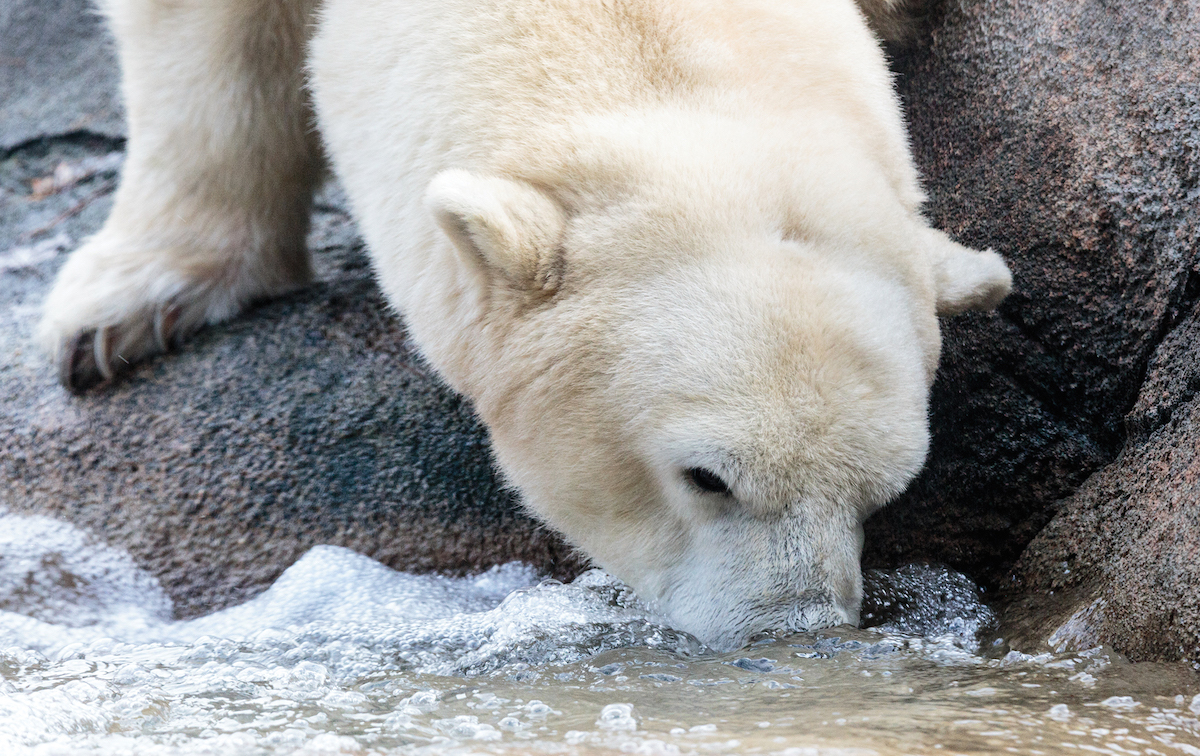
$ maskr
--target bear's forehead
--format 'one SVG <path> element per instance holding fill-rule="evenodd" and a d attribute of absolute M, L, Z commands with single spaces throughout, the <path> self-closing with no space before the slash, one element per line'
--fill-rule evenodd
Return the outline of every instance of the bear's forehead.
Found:
<path fill-rule="evenodd" d="M 876 393 L 887 393 L 898 369 L 904 373 L 911 326 L 893 307 L 878 314 L 842 280 L 814 280 L 813 276 L 743 276 L 720 269 L 695 275 L 661 276 L 658 282 L 632 287 L 610 333 L 611 347 L 626 373 L 701 402 L 709 391 L 727 395 L 732 392 L 763 398 L 770 406 L 793 405 L 798 408 L 816 403 L 839 401 L 848 394 L 857 399 Z"/>

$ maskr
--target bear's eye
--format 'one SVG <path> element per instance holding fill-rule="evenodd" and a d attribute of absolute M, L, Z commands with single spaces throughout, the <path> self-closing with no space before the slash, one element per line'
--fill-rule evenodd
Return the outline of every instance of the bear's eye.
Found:
<path fill-rule="evenodd" d="M 685 477 L 696 486 L 706 492 L 719 494 L 725 496 L 731 496 L 732 492 L 725 482 L 715 473 L 707 469 L 698 467 L 688 469 L 684 472 Z"/>

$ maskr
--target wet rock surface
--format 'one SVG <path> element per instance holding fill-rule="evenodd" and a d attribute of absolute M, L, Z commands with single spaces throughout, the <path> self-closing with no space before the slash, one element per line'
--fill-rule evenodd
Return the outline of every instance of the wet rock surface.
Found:
<path fill-rule="evenodd" d="M 867 567 L 934 559 L 964 571 L 1009 602 L 1006 621 L 1031 648 L 1054 636 L 1109 643 L 1136 658 L 1197 658 L 1200 600 L 1196 393 L 1200 383 L 1196 311 L 1200 288 L 1200 7 L 1191 2 L 1021 3 L 990 1 L 931 4 L 912 45 L 893 54 L 918 162 L 927 179 L 930 217 L 964 243 L 998 249 L 1013 267 L 1017 288 L 998 313 L 944 320 L 945 353 L 932 404 L 933 445 L 926 471 L 905 495 L 868 523 Z M 566 577 L 583 566 L 560 541 L 522 514 L 489 465 L 486 437 L 465 404 L 440 385 L 405 344 L 402 324 L 386 312 L 336 190 L 318 203 L 312 242 L 322 283 L 201 334 L 178 352 L 137 368 L 123 384 L 70 398 L 28 341 L 42 297 L 65 254 L 104 221 L 122 147 L 115 71 L 108 40 L 81 0 L 19 1 L 0 9 L 0 445 L 0 507 L 62 516 L 121 545 L 161 581 L 183 616 L 231 605 L 261 590 L 315 543 L 344 545 L 398 568 L 466 572 L 518 558 Z M 51 177 L 63 161 L 77 169 L 61 187 L 32 180 Z"/>
<path fill-rule="evenodd" d="M 1133 659 L 1187 659 L 1200 663 L 1200 397 L 1200 305 L 1156 349 L 1143 390 L 1128 418 L 1131 439 L 1119 457 L 1060 505 L 1059 513 L 1028 547 L 1014 568 L 1014 584 L 1005 590 L 1014 599 L 1005 612 L 1014 640 L 1031 647 L 1046 639 L 1057 649 L 1071 651 L 1105 642 Z"/>
<path fill-rule="evenodd" d="M 904 496 L 868 523 L 867 563 L 892 564 L 923 556 L 941 559 L 1013 597 L 1025 596 L 1006 573 L 1023 550 L 1022 565 L 1049 564 L 1062 548 L 1058 534 L 1073 533 L 1075 549 L 1098 569 L 1119 543 L 1133 544 L 1157 522 L 1178 536 L 1170 550 L 1143 543 L 1133 550 L 1173 578 L 1164 585 L 1143 573 L 1125 584 L 1130 599 L 1108 613 L 1131 612 L 1126 621 L 1109 621 L 1099 639 L 1123 647 L 1137 659 L 1184 653 L 1195 660 L 1194 641 L 1160 654 L 1132 638 L 1154 636 L 1150 625 L 1200 631 L 1194 618 L 1200 598 L 1197 508 L 1193 461 L 1200 434 L 1188 421 L 1182 396 L 1195 393 L 1197 346 L 1182 347 L 1184 322 L 1200 291 L 1200 6 L 1192 2 L 1029 3 L 990 1 L 935 4 L 913 46 L 897 53 L 898 86 L 906 104 L 917 161 L 927 179 L 928 211 L 936 224 L 968 245 L 997 248 L 1013 268 L 1016 289 L 996 314 L 964 316 L 944 321 L 945 349 L 932 407 L 933 444 L 926 471 Z M 1124 579 L 1115 564 L 1104 584 L 1114 587 Z M 1140 446 L 1169 417 L 1152 446 Z M 1110 540 L 1094 540 L 1099 528 L 1111 534 Z M 1044 536 L 1031 540 L 1061 511 Z M 1169 359 L 1161 349 L 1178 342 Z"/>
<path fill-rule="evenodd" d="M 934 444 L 927 471 L 909 493 L 872 525 L 875 554 L 894 559 L 935 549 L 953 564 L 999 584 L 1006 568 L 1054 511 L 1047 505 L 1069 494 L 1086 476 L 1114 458 L 1123 445 L 1123 419 L 1135 400 L 1152 351 L 1193 299 L 1200 231 L 1197 184 L 1200 174 L 1200 8 L 1194 2 L 1024 3 L 994 1 L 936 5 L 925 31 L 897 59 L 898 83 L 907 107 L 916 158 L 927 180 L 930 213 L 936 224 L 969 245 L 995 247 L 1012 265 L 1016 289 L 996 315 L 969 315 L 945 321 L 945 351 L 933 407 Z"/>

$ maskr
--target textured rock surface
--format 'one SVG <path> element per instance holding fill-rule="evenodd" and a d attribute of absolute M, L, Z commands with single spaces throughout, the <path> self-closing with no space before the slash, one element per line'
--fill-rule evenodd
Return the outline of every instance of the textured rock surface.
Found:
<path fill-rule="evenodd" d="M 1012 601 L 1004 613 L 1012 642 L 1036 649 L 1048 640 L 1054 648 L 1084 648 L 1105 642 L 1135 660 L 1184 658 L 1200 663 L 1200 397 L 1200 309 L 1198 305 L 1184 322 L 1172 332 L 1153 355 L 1147 380 L 1129 417 L 1130 441 L 1116 461 L 1087 480 L 1032 542 L 1014 568 L 1014 584 L 1005 588 Z"/>
<path fill-rule="evenodd" d="M 938 225 L 972 246 L 994 246 L 1011 263 L 1017 288 L 996 315 L 962 316 L 945 322 L 945 352 L 933 404 L 934 439 L 927 470 L 909 492 L 868 524 L 868 560 L 879 565 L 932 555 L 996 586 L 1020 552 L 1054 513 L 1054 504 L 1118 454 L 1124 441 L 1123 419 L 1135 400 L 1151 353 L 1196 298 L 1200 215 L 1200 3 L 1169 0 L 1100 2 L 982 0 L 936 4 L 914 46 L 898 55 L 899 87 L 907 106 L 917 160 L 927 178 L 930 214 Z"/>
<path fill-rule="evenodd" d="M 115 52 L 99 16 L 91 10 L 88 0 L 5 0 L 0 6 L 0 152 L 41 136 L 80 130 L 110 136 L 124 135 L 123 111 L 119 97 Z"/>

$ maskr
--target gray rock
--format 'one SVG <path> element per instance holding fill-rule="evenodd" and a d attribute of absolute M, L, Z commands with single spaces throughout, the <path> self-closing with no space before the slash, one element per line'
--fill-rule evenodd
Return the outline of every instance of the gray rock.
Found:
<path fill-rule="evenodd" d="M 104 25 L 87 0 L 5 0 L 0 6 L 0 155 L 22 143 L 45 136 L 82 131 L 113 137 L 125 136 L 123 110 L 118 91 L 118 78 L 114 46 Z"/>
<path fill-rule="evenodd" d="M 1011 642 L 1037 652 L 1049 647 L 1078 650 L 1105 643 L 1135 660 L 1188 660 L 1200 664 L 1200 396 L 1200 303 L 1155 351 L 1147 380 L 1128 419 L 1133 431 L 1122 453 L 1059 506 L 1059 512 L 1026 549 L 1013 570 L 1013 581 L 1005 590 L 1009 602 L 1004 614 Z"/>
<path fill-rule="evenodd" d="M 968 245 L 995 247 L 1012 265 L 1016 289 L 995 315 L 964 315 L 944 322 L 945 350 L 932 405 L 933 444 L 926 471 L 909 491 L 869 523 L 867 562 L 884 565 L 925 558 L 943 561 L 995 587 L 1004 583 L 1008 569 L 1056 510 L 1056 503 L 1117 456 L 1125 444 L 1124 418 L 1137 397 L 1152 353 L 1198 294 L 1200 235 L 1200 5 L 1169 0 L 1104 2 L 981 0 L 937 4 L 913 46 L 897 57 L 898 85 L 907 106 L 915 152 L 930 194 L 929 212 L 937 224 Z"/>
<path fill-rule="evenodd" d="M 933 447 L 926 471 L 904 496 L 869 524 L 868 562 L 893 562 L 923 557 L 943 560 L 1002 590 L 1004 635 L 1031 651 L 1108 643 L 1135 659 L 1200 659 L 1200 422 L 1194 397 L 1200 384 L 1200 340 L 1194 314 L 1200 286 L 1200 5 L 1167 1 L 1094 3 L 989 1 L 942 4 L 931 14 L 929 28 L 898 60 L 900 90 L 908 106 L 916 155 L 927 177 L 935 221 L 968 244 L 996 247 L 1011 263 L 1017 288 L 995 316 L 966 316 L 945 322 L 946 349 L 933 401 Z"/>

